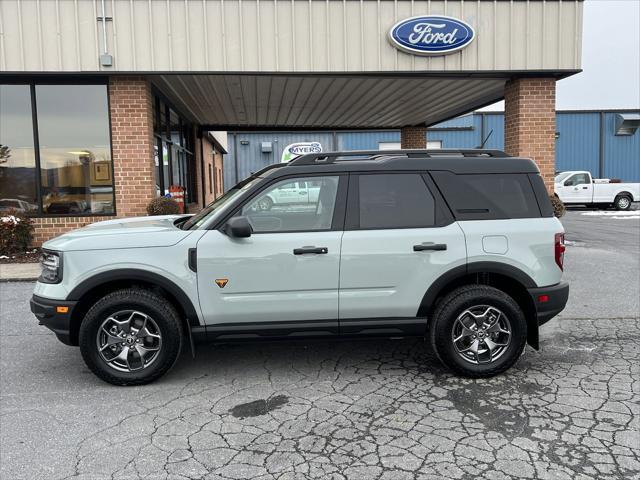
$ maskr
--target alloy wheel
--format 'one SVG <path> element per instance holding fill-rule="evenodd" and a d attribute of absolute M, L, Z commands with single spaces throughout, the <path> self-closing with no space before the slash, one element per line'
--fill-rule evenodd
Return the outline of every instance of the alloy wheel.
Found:
<path fill-rule="evenodd" d="M 99 354 L 106 364 L 113 369 L 124 372 L 132 372 L 142 370 L 150 366 L 158 357 L 162 344 L 161 332 L 156 323 L 150 316 L 142 312 L 134 310 L 124 310 L 111 315 L 101 324 L 96 336 L 96 341 Z"/>
<path fill-rule="evenodd" d="M 485 305 L 477 305 L 465 310 L 457 317 L 452 329 L 452 340 L 457 354 L 468 363 L 477 364 L 485 364 L 493 362 L 500 358 L 508 348 L 511 341 L 512 334 L 511 325 L 506 315 L 496 307 Z"/>

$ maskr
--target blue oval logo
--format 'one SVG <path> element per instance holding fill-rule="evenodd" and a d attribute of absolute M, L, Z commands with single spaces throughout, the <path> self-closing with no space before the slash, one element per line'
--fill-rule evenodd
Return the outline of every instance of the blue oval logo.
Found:
<path fill-rule="evenodd" d="M 469 45 L 475 37 L 475 32 L 471 26 L 458 19 L 445 16 L 418 16 L 403 20 L 395 24 L 389 32 L 389 39 L 395 47 L 409 53 L 421 55 L 446 55 L 457 51 Z"/>

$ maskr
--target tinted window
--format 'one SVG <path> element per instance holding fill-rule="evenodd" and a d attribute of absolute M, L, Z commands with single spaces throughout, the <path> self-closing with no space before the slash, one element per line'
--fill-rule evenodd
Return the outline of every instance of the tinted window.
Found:
<path fill-rule="evenodd" d="M 339 179 L 337 175 L 307 179 L 283 180 L 268 187 L 245 205 L 241 211 L 241 215 L 247 216 L 255 233 L 298 231 L 329 230 L 332 224 Z M 314 182 L 314 187 L 306 189 L 300 189 L 297 185 L 305 185 L 306 180 Z"/>
<path fill-rule="evenodd" d="M 462 220 L 521 218 L 541 217 L 540 211 L 537 204 L 532 187 L 526 174 L 473 174 L 457 175 L 450 172 L 432 172 L 432 175 L 457 219 Z"/>
<path fill-rule="evenodd" d="M 107 89 L 106 85 L 36 85 L 36 96 L 40 151 L 42 205 L 43 213 L 56 214 L 114 214 L 112 163 L 111 157 Z"/>
<path fill-rule="evenodd" d="M 435 201 L 420 174 L 373 174 L 359 176 L 359 224 L 361 229 L 398 228 L 411 228 L 430 227 L 435 224 Z"/>
<path fill-rule="evenodd" d="M 15 209 L 25 213 L 36 213 L 38 208 L 36 191 L 36 168 L 32 120 L 32 112 L 30 87 L 26 85 L 0 85 L 0 215 L 6 210 Z"/>

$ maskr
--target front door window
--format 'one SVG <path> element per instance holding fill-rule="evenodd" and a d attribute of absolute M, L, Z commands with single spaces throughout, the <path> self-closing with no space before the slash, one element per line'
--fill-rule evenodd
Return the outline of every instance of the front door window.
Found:
<path fill-rule="evenodd" d="M 303 231 L 318 231 L 331 229 L 339 180 L 339 176 L 323 176 L 282 180 L 272 185 L 259 194 L 242 208 L 241 214 L 247 217 L 253 228 L 255 233 Z"/>

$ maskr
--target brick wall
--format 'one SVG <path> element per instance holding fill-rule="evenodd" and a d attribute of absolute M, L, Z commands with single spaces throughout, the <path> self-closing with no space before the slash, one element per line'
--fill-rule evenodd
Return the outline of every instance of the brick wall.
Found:
<path fill-rule="evenodd" d="M 427 128 L 423 126 L 411 126 L 409 127 L 403 127 L 401 130 L 401 149 L 426 149 L 426 138 Z"/>
<path fill-rule="evenodd" d="M 101 217 L 93 216 L 95 217 L 56 217 L 34 218 L 34 237 L 33 242 L 34 246 L 39 246 L 45 241 L 71 230 L 83 227 L 89 224 L 100 221 L 113 219 L 113 216 Z"/>
<path fill-rule="evenodd" d="M 151 87 L 149 81 L 141 77 L 111 77 L 109 84 L 113 158 L 115 174 L 116 210 L 118 216 L 123 217 L 146 215 L 146 204 L 156 196 L 153 149 L 153 116 Z"/>
<path fill-rule="evenodd" d="M 555 172 L 555 94 L 556 86 L 554 78 L 519 78 L 508 81 L 505 87 L 505 151 L 510 155 L 534 159 L 542 174 L 549 192 L 553 191 L 553 179 Z"/>
<path fill-rule="evenodd" d="M 146 215 L 146 205 L 155 195 L 155 168 L 153 154 L 153 122 L 152 97 L 150 83 L 143 77 L 111 77 L 109 83 L 109 97 L 111 121 L 111 135 L 114 171 L 114 181 L 117 217 L 124 217 Z M 114 217 L 56 217 L 34 218 L 34 245 L 39 246 L 42 242 L 68 231 L 96 222 L 115 218 Z"/>

